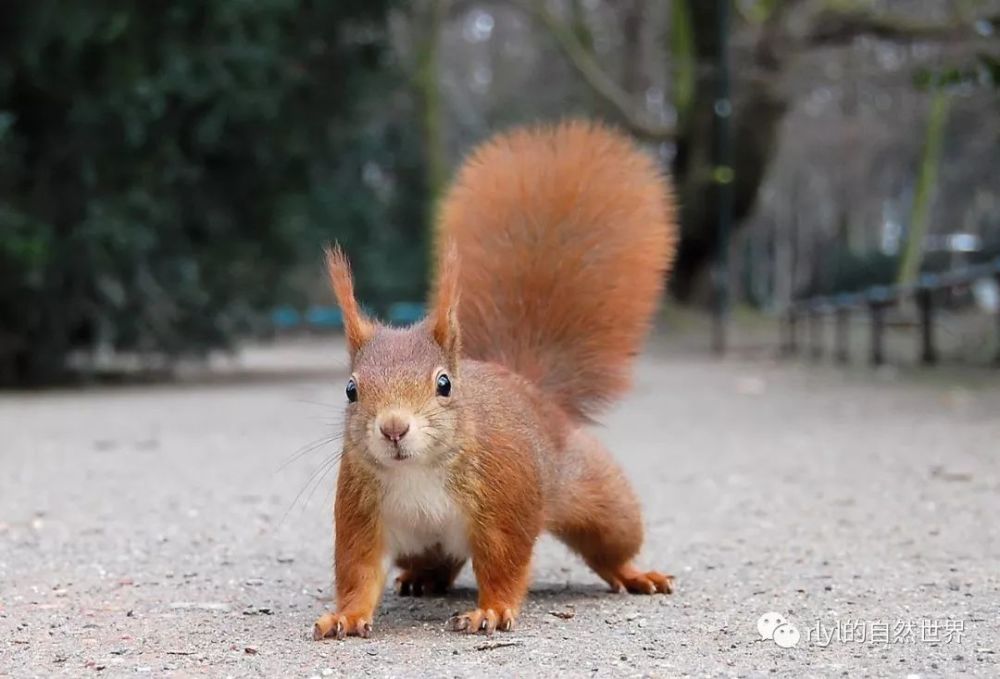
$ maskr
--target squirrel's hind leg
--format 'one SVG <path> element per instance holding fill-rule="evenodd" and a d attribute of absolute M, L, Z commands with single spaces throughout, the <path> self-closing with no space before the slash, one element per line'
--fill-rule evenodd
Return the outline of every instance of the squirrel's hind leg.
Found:
<path fill-rule="evenodd" d="M 419 555 L 398 557 L 396 564 L 402 571 L 396 579 L 396 592 L 401 596 L 443 595 L 448 592 L 466 561 L 445 555 L 438 546 Z"/>
<path fill-rule="evenodd" d="M 640 506 L 632 488 L 620 467 L 597 439 L 582 430 L 577 430 L 570 437 L 566 454 L 568 458 L 566 468 L 574 470 L 573 476 L 562 479 L 559 496 L 553 501 L 547 528 L 559 539 L 578 554 L 614 590 L 640 594 L 673 593 L 673 576 L 654 571 L 639 571 L 632 562 L 644 541 Z"/>

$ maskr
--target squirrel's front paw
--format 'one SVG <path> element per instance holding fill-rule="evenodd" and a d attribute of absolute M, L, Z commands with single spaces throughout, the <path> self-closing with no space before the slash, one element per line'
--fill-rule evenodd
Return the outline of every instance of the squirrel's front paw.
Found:
<path fill-rule="evenodd" d="M 372 621 L 371 616 L 348 613 L 329 613 L 320 617 L 313 626 L 313 638 L 317 641 L 327 637 L 334 637 L 340 641 L 347 636 L 369 637 L 372 630 Z"/>
<path fill-rule="evenodd" d="M 504 631 L 512 631 L 515 614 L 511 608 L 503 607 L 496 610 L 492 608 L 486 609 L 476 609 L 463 613 L 456 613 L 447 621 L 448 627 L 453 631 L 471 633 L 481 632 L 490 635 L 497 629 Z"/>

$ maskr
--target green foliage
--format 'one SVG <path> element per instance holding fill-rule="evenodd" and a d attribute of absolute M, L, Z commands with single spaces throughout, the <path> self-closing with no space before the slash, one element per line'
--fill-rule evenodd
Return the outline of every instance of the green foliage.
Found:
<path fill-rule="evenodd" d="M 687 0 L 672 0 L 671 7 L 669 44 L 674 81 L 673 102 L 683 123 L 687 122 L 694 100 L 695 78 L 694 30 Z"/>
<path fill-rule="evenodd" d="M 932 103 L 916 187 L 913 209 L 905 243 L 897 283 L 902 286 L 911 285 L 916 281 L 920 271 L 923 254 L 923 244 L 929 225 L 930 207 L 937 179 L 944 141 L 945 130 L 950 108 L 949 96 L 942 90 L 935 90 L 932 95 Z"/>
<path fill-rule="evenodd" d="M 740 0 L 734 3 L 737 10 L 744 19 L 752 24 L 759 25 L 763 23 L 771 16 L 780 0 Z"/>
<path fill-rule="evenodd" d="M 980 53 L 976 57 L 974 62 L 928 69 L 920 69 L 915 76 L 914 81 L 917 88 L 923 90 L 935 90 L 944 88 L 965 87 L 979 87 L 1000 90 L 1000 57 L 987 53 Z"/>
<path fill-rule="evenodd" d="M 320 243 L 337 238 L 351 251 L 377 244 L 381 258 L 400 258 L 377 268 L 359 261 L 359 287 L 370 303 L 419 296 L 424 271 L 422 173 L 406 102 L 370 96 L 398 84 L 386 50 L 385 15 L 391 0 L 197 0 L 67 3 L 50 0 L 21 0 L 0 4 L 0 383 L 31 383 L 59 378 L 70 352 L 102 346 L 169 357 L 218 347 L 252 327 L 259 313 L 277 300 L 294 300 L 288 275 L 303 263 L 318 264 Z"/>

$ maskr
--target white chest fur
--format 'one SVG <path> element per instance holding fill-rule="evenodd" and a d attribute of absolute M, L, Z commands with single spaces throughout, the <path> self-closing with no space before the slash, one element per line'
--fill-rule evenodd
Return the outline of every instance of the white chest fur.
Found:
<path fill-rule="evenodd" d="M 386 470 L 381 480 L 383 485 L 382 514 L 388 552 L 391 556 L 418 555 L 438 544 L 446 554 L 462 559 L 469 557 L 466 523 L 459 508 L 447 490 L 443 473 L 438 470 L 417 465 L 407 465 Z"/>

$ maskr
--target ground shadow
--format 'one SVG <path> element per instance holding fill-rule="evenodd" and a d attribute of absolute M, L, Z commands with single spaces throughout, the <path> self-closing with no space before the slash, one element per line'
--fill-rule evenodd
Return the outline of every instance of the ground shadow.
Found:
<path fill-rule="evenodd" d="M 400 595 L 393 591 L 387 592 L 381 603 L 381 624 L 388 628 L 409 626 L 415 623 L 442 623 L 447 616 L 465 610 L 474 605 L 477 595 L 477 588 L 459 585 L 443 595 L 433 595 L 416 597 Z M 608 586 L 600 584 L 570 584 L 538 583 L 530 588 L 526 601 L 559 610 L 571 608 L 574 604 L 618 597 Z"/>

